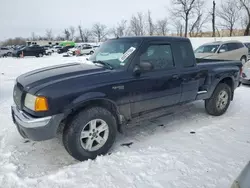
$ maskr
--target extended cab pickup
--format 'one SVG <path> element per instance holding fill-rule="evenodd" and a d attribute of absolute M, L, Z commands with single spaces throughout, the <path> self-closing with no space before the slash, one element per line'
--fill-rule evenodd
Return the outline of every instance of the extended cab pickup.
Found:
<path fill-rule="evenodd" d="M 62 133 L 63 142 L 66 149 L 73 157 L 79 160 L 93 159 L 97 156 L 108 152 L 115 140 L 117 130 L 121 130 L 122 126 L 127 124 L 133 120 L 152 118 L 158 111 L 196 100 L 204 100 L 207 114 L 218 116 L 224 114 L 233 98 L 235 89 L 239 86 L 239 82 L 242 65 L 241 61 L 222 61 L 195 59 L 193 49 L 189 39 L 170 37 L 127 37 L 108 40 L 102 44 L 86 63 L 79 63 L 63 64 L 32 71 L 18 77 L 14 89 L 13 95 L 15 104 L 12 108 L 12 116 L 19 132 L 23 137 L 38 141 L 50 139 L 56 136 L 58 132 Z"/>

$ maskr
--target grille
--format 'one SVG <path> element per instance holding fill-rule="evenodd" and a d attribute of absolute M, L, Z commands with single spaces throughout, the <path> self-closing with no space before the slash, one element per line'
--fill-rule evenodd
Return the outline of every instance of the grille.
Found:
<path fill-rule="evenodd" d="M 17 83 L 14 87 L 13 96 L 14 101 L 16 105 L 19 109 L 21 109 L 21 105 L 22 95 L 22 90 L 18 87 Z"/>

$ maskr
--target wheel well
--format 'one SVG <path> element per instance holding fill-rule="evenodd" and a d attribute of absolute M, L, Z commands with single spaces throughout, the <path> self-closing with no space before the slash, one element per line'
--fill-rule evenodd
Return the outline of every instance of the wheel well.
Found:
<path fill-rule="evenodd" d="M 234 88 L 234 83 L 232 79 L 233 78 L 228 77 L 223 79 L 219 82 L 222 83 L 227 84 L 231 89 L 232 93 L 231 100 L 233 100 Z"/>
<path fill-rule="evenodd" d="M 243 55 L 240 60 L 243 58 L 245 58 L 247 61 L 247 56 L 245 55 Z"/>
<path fill-rule="evenodd" d="M 66 116 L 62 121 L 58 129 L 58 132 L 61 133 L 62 133 L 66 126 L 68 126 L 69 122 L 71 122 L 74 116 L 80 112 L 81 111 L 89 107 L 91 107 L 96 106 L 105 108 L 111 112 L 114 116 L 115 117 L 117 122 L 117 127 L 119 131 L 120 129 L 121 122 L 120 118 L 120 114 L 119 113 L 116 105 L 110 101 L 105 99 L 94 99 L 96 100 L 91 100 L 86 102 L 79 106 L 71 110 L 71 112 L 67 115 Z"/>

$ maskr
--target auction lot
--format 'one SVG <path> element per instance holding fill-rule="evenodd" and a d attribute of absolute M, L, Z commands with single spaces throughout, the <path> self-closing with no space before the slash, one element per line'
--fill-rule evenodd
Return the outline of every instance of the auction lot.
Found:
<path fill-rule="evenodd" d="M 0 183 L 0 187 L 88 187 L 140 187 L 144 188 L 151 187 L 163 188 L 167 187 L 196 188 L 230 187 L 233 181 L 250 159 L 250 118 L 249 114 L 250 104 L 250 86 L 242 86 L 236 90 L 234 99 L 225 115 L 218 117 L 209 116 L 205 111 L 203 100 L 183 106 L 174 114 L 127 128 L 123 135 L 119 134 L 110 155 L 99 157 L 93 161 L 78 162 L 69 156 L 58 139 L 41 142 L 35 142 L 23 139 L 19 134 L 11 120 L 10 107 L 13 102 L 12 97 L 12 90 L 15 82 L 15 78 L 21 74 L 38 68 L 52 65 L 78 61 L 86 64 L 86 57 L 63 57 L 57 54 L 40 58 L 0 58 Z"/>

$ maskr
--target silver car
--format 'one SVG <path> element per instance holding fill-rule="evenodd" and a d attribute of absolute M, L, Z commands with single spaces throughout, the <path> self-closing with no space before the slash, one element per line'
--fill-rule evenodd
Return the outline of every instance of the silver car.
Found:
<path fill-rule="evenodd" d="M 228 60 L 240 60 L 244 64 L 246 63 L 248 55 L 248 49 L 242 42 L 236 41 L 234 41 L 230 40 L 232 41 L 227 41 L 221 42 L 223 41 L 214 42 L 205 44 L 199 47 L 195 50 L 195 54 L 196 58 L 209 59 Z"/>
<path fill-rule="evenodd" d="M 242 69 L 241 82 L 244 84 L 250 84 L 250 61 L 249 61 L 245 63 Z"/>

